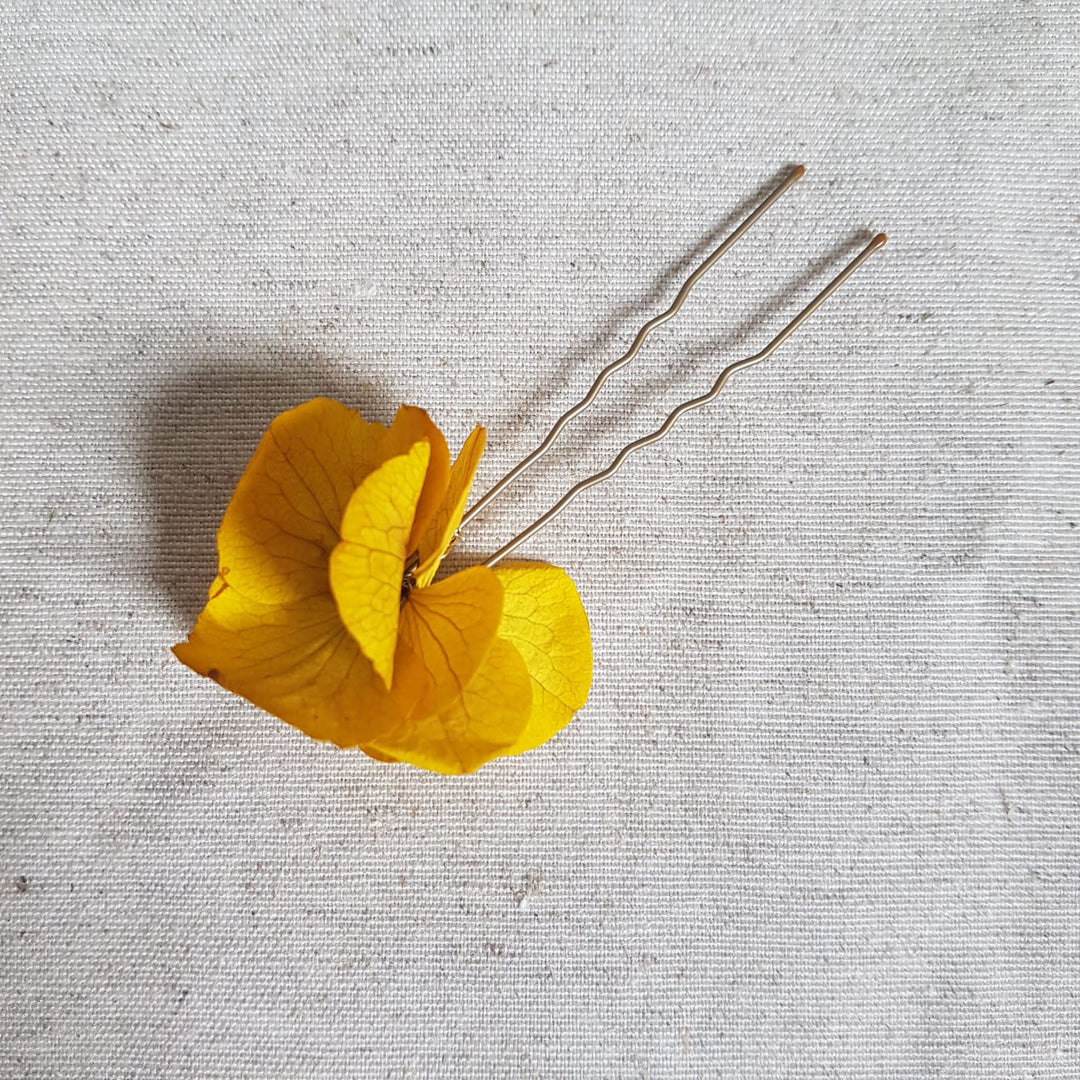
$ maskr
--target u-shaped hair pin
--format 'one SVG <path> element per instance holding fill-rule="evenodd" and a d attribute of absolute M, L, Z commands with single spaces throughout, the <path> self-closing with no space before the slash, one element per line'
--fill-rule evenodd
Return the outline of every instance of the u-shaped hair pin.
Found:
<path fill-rule="evenodd" d="M 626 354 L 602 369 L 586 395 L 560 418 L 543 441 L 465 514 L 467 496 L 486 441 L 483 427 L 474 428 L 453 463 L 444 437 L 425 410 L 403 404 L 390 427 L 366 421 L 346 405 L 320 397 L 283 413 L 272 422 L 238 484 L 218 531 L 219 568 L 206 605 L 188 639 L 173 650 L 185 665 L 309 734 L 376 758 L 445 773 L 471 772 L 491 759 L 532 751 L 562 729 L 585 703 L 592 681 L 591 633 L 581 596 L 565 570 L 539 561 L 504 562 L 505 557 L 564 510 L 581 492 L 613 475 L 631 454 L 664 437 L 685 413 L 713 401 L 733 373 L 768 358 L 886 239 L 880 234 L 760 351 L 725 367 L 708 392 L 678 405 L 657 430 L 626 445 L 606 469 L 577 483 L 552 508 L 483 562 L 439 578 L 440 561 L 466 524 L 550 449 L 567 423 L 590 406 L 609 377 L 634 359 L 651 331 L 676 315 L 693 287 L 805 171 L 798 165 L 686 280 L 669 308 L 643 325 Z"/>
<path fill-rule="evenodd" d="M 548 511 L 484 561 L 484 565 L 494 566 L 561 513 L 584 491 L 614 475 L 630 455 L 664 438 L 684 414 L 708 404 L 720 394 L 731 375 L 766 359 L 818 309 L 888 238 L 881 232 L 841 271 L 759 352 L 731 364 L 724 369 L 708 392 L 678 405 L 655 431 L 626 445 L 606 468 L 576 484 Z M 684 282 L 669 308 L 643 325 L 626 353 L 601 371 L 586 394 L 559 418 L 539 446 L 505 475 L 465 513 L 451 543 L 456 542 L 462 530 L 514 481 L 549 452 L 565 426 L 594 402 L 608 377 L 633 362 L 650 332 L 676 315 L 695 285 L 805 173 L 804 165 L 797 165 Z"/>

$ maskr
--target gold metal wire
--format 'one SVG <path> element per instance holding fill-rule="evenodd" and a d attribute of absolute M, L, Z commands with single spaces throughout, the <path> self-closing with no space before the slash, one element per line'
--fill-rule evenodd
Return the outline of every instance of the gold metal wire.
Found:
<path fill-rule="evenodd" d="M 571 489 L 546 513 L 488 558 L 483 565 L 495 565 L 561 513 L 581 493 L 615 474 L 631 454 L 662 439 L 685 413 L 708 404 L 720 394 L 731 375 L 765 360 L 793 333 L 879 248 L 885 244 L 887 237 L 883 233 L 875 236 L 860 253 L 838 274 L 759 352 L 729 365 L 724 369 L 708 392 L 678 405 L 657 430 L 624 446 L 607 468 L 583 480 Z M 579 405 L 562 419 L 540 449 L 546 449 L 564 421 L 585 405 Z M 491 491 L 495 494 L 521 471 L 520 465 Z M 535 453 L 522 464 L 527 464 L 539 455 Z M 595 394 L 583 400 L 586 406 Z M 477 508 L 492 496 L 490 492 Z M 615 368 L 613 364 L 602 376 Z"/>
<path fill-rule="evenodd" d="M 567 423 L 591 405 L 610 376 L 633 361 L 650 333 L 677 314 L 694 286 L 713 266 L 773 205 L 805 172 L 804 166 L 797 164 L 785 178 L 686 280 L 669 308 L 649 321 L 641 328 L 629 349 L 624 355 L 607 366 L 599 373 L 587 394 L 559 418 L 541 444 L 503 477 L 472 507 L 465 513 L 458 527 L 457 534 L 480 513 L 510 484 L 548 452 Z"/>

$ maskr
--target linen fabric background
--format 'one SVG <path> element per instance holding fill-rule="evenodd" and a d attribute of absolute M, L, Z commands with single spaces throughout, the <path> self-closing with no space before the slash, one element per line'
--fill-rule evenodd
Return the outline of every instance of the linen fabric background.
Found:
<path fill-rule="evenodd" d="M 0 1074 L 6 1077 L 1060 1077 L 1080 1075 L 1078 886 L 1080 430 L 1080 40 L 1076 3 L 565 3 L 39 2 L 5 4 L 2 36 L 2 418 Z M 549 746 L 464 778 L 442 778 L 318 744 L 184 668 L 168 652 L 190 629 L 215 571 L 215 528 L 260 434 L 279 410 L 326 393 L 385 423 L 402 400 L 427 407 L 455 449 L 477 421 L 490 431 L 477 493 L 527 453 L 728 229 L 797 160 L 808 175 L 726 258 L 548 458 L 466 533 L 457 564 L 485 556 L 738 357 L 755 351 L 879 228 L 892 240 L 795 338 L 532 540 L 522 554 L 567 567 L 592 619 L 596 676 L 588 705 Z"/>

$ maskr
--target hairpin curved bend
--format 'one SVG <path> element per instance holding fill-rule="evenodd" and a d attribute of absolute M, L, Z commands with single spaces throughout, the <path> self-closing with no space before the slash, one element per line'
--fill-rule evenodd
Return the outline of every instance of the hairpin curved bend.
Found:
<path fill-rule="evenodd" d="M 684 402 L 675 408 L 660 427 L 653 432 L 630 443 L 622 449 L 607 468 L 581 481 L 571 489 L 548 511 L 488 558 L 484 564 L 491 567 L 503 559 L 561 513 L 582 492 L 614 475 L 631 454 L 662 439 L 685 413 L 701 407 L 711 402 L 720 394 L 731 375 L 765 360 L 819 308 L 888 238 L 882 233 L 875 236 L 859 254 L 838 274 L 759 352 L 728 365 L 721 373 L 709 391 L 702 395 Z"/>

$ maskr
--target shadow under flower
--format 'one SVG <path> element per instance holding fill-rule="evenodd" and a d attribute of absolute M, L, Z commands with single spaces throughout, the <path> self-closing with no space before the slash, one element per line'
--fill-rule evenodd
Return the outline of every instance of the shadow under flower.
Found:
<path fill-rule="evenodd" d="M 398 404 L 384 388 L 362 378 L 339 362 L 310 354 L 279 353 L 261 359 L 237 355 L 192 359 L 152 389 L 142 418 L 143 474 L 152 511 L 152 575 L 182 620 L 191 626 L 206 600 L 207 590 L 217 571 L 216 533 L 237 482 L 274 416 L 318 396 L 327 396 L 357 409 L 365 419 L 389 423 Z"/>

